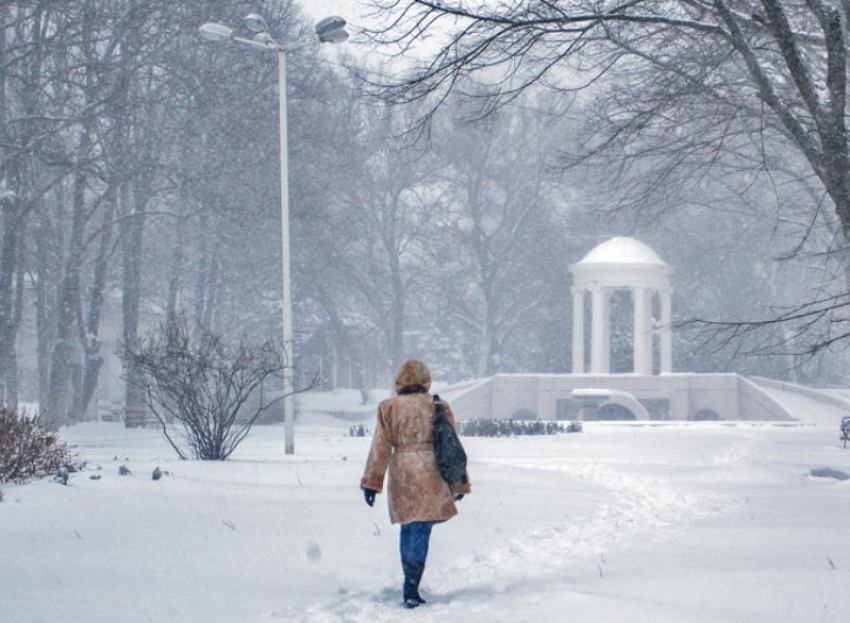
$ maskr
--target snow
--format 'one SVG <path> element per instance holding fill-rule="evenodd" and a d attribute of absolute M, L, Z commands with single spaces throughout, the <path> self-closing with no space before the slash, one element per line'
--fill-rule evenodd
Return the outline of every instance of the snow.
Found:
<path fill-rule="evenodd" d="M 594 264 L 642 264 L 666 266 L 668 265 L 647 245 L 631 237 L 618 236 L 601 243 L 593 249 L 577 264 L 581 265 Z"/>
<path fill-rule="evenodd" d="M 397 527 L 389 524 L 384 494 L 370 510 L 357 487 L 371 439 L 348 437 L 348 421 L 306 416 L 297 428 L 296 456 L 284 457 L 282 426 L 259 426 L 228 463 L 176 461 L 156 430 L 127 430 L 117 423 L 91 423 L 64 429 L 63 434 L 89 462 L 85 472 L 73 474 L 67 488 L 46 480 L 26 485 L 4 485 L 5 499 L 0 505 L 0 589 L 4 621 L 129 621 L 291 622 L 354 621 L 578 621 L 609 622 L 846 621 L 850 610 L 850 546 L 846 523 L 850 513 L 850 481 L 810 477 L 810 469 L 824 467 L 850 472 L 850 450 L 842 450 L 834 420 L 824 416 L 797 425 L 744 422 L 586 423 L 581 434 L 507 439 L 466 438 L 474 492 L 460 503 L 460 516 L 435 528 L 422 591 L 429 604 L 409 613 L 400 608 Z M 814 415 L 820 408 L 812 401 L 795 403 L 796 415 Z M 150 472 L 157 466 L 170 473 L 153 482 Z M 133 474 L 119 477 L 118 466 L 127 465 Z"/>
<path fill-rule="evenodd" d="M 368 12 L 367 8 L 359 3 L 358 0 L 302 0 L 300 3 L 306 15 L 316 21 L 332 15 L 339 15 L 343 17 L 354 26 L 359 26 Z"/>
<path fill-rule="evenodd" d="M 784 391 L 761 384 L 758 386 L 770 397 L 777 401 L 787 411 L 803 423 L 819 425 L 826 428 L 832 427 L 837 431 L 843 417 L 848 415 L 848 410 L 827 404 L 816 403 L 802 395 L 791 391 Z"/>
<path fill-rule="evenodd" d="M 589 388 L 585 388 L 583 389 L 575 389 L 571 391 L 571 397 L 592 397 L 607 398 L 617 390 Z"/>
<path fill-rule="evenodd" d="M 320 392 L 316 391 L 300 393 L 295 395 L 295 400 L 300 411 L 305 411 L 313 415 L 317 413 L 336 413 L 359 412 L 370 415 L 374 414 L 379 401 L 389 397 L 389 390 L 372 390 L 368 392 L 368 402 L 363 404 L 361 391 L 354 389 L 336 389 L 336 390 Z"/>

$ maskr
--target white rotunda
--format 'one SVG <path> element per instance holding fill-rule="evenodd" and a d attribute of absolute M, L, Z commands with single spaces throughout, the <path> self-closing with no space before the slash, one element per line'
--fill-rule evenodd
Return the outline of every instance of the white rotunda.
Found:
<path fill-rule="evenodd" d="M 444 388 L 440 395 L 445 395 L 461 418 L 568 420 L 727 420 L 790 421 L 794 418 L 780 401 L 771 394 L 777 383 L 768 379 L 749 378 L 730 372 L 693 373 L 672 371 L 671 298 L 671 267 L 644 243 L 629 237 L 615 237 L 596 246 L 579 261 L 568 266 L 573 280 L 572 374 L 502 373 Z M 611 372 L 611 294 L 619 290 L 629 290 L 633 303 L 633 371 L 622 374 Z M 586 366 L 585 318 L 588 292 L 590 296 L 590 366 Z M 653 352 L 660 354 L 657 367 L 653 361 Z"/>
<path fill-rule="evenodd" d="M 633 348 L 634 374 L 653 375 L 653 349 L 655 337 L 659 338 L 660 368 L 662 374 L 672 372 L 672 338 L 671 327 L 672 315 L 670 275 L 672 269 L 649 246 L 631 237 L 618 236 L 599 244 L 577 263 L 570 265 L 569 270 L 573 277 L 573 299 L 572 374 L 585 374 L 585 342 L 584 327 L 585 297 L 589 291 L 591 299 L 590 374 L 610 374 L 610 297 L 615 290 L 626 289 L 630 291 L 633 303 Z M 660 317 L 656 328 L 652 320 L 653 300 L 658 297 Z"/>

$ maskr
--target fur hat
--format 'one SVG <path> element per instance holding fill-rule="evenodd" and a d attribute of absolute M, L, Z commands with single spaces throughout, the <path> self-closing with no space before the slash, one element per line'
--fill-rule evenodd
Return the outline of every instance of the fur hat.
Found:
<path fill-rule="evenodd" d="M 426 392 L 430 389 L 431 381 L 431 377 L 429 369 L 423 362 L 413 359 L 409 359 L 401 364 L 396 374 L 395 383 L 395 387 L 397 394 L 404 386 L 415 385 L 419 385 L 425 388 Z"/>

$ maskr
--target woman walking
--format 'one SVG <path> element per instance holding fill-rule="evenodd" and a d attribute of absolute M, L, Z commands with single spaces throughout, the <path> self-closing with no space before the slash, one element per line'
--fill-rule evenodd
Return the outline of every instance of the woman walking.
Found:
<path fill-rule="evenodd" d="M 430 372 L 423 362 L 411 359 L 401 364 L 395 379 L 396 396 L 379 404 L 374 436 L 361 485 L 367 505 L 373 506 L 376 493 L 382 492 L 385 473 L 389 465 L 388 499 L 391 522 L 401 524 L 400 539 L 400 556 L 404 575 L 403 594 L 404 605 L 410 609 L 425 603 L 418 590 L 425 567 L 432 525 L 445 521 L 457 514 L 455 503 L 472 491 L 467 474 L 461 483 L 450 485 L 443 479 L 437 467 L 433 446 L 434 428 L 434 402 L 429 392 L 431 381 Z M 454 428 L 455 421 L 448 404 L 443 402 L 447 418 Z"/>

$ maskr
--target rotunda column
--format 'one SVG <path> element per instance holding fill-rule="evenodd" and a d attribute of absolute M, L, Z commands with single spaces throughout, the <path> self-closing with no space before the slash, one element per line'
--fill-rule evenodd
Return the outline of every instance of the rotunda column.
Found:
<path fill-rule="evenodd" d="M 671 327 L 672 319 L 672 292 L 670 288 L 660 291 L 660 326 L 659 330 L 660 338 L 660 373 L 668 373 L 672 372 L 672 331 Z"/>
<path fill-rule="evenodd" d="M 653 321 L 653 299 L 656 291 L 648 288 L 647 293 L 648 303 L 647 307 L 646 328 L 648 343 L 647 355 L 645 367 L 647 375 L 652 375 L 654 368 L 653 362 L 654 358 L 654 342 L 656 333 Z"/>
<path fill-rule="evenodd" d="M 572 374 L 584 374 L 584 311 L 585 289 L 580 287 L 572 287 L 573 304 L 572 345 Z"/>
<path fill-rule="evenodd" d="M 604 352 L 605 342 L 605 326 L 607 318 L 604 307 L 605 295 L 606 294 L 603 288 L 599 286 L 595 286 L 591 290 L 592 311 L 591 330 L 591 361 L 590 372 L 594 374 L 605 374 L 604 366 L 605 362 Z"/>
<path fill-rule="evenodd" d="M 631 287 L 633 299 L 633 370 L 635 374 L 647 375 L 652 373 L 651 363 L 652 349 L 652 344 L 649 321 L 651 306 L 651 292 L 644 287 Z"/>
<path fill-rule="evenodd" d="M 603 344 L 602 367 L 603 374 L 610 374 L 611 334 L 611 295 L 614 290 L 607 288 L 602 288 L 603 298 L 602 304 L 603 316 Z"/>

